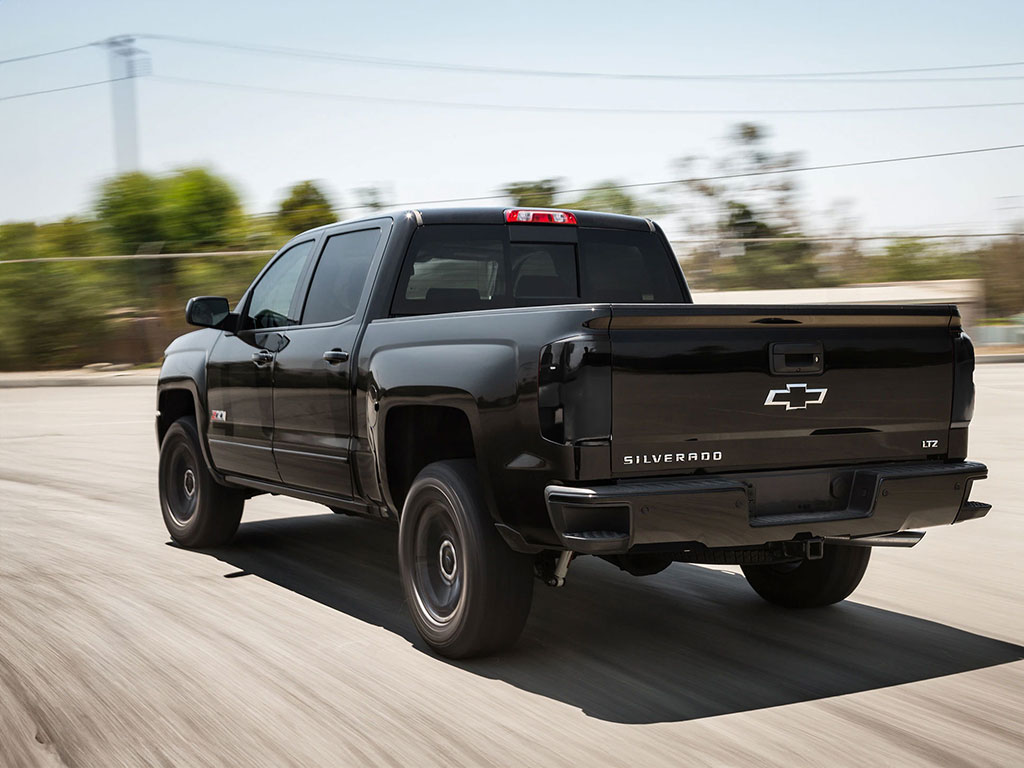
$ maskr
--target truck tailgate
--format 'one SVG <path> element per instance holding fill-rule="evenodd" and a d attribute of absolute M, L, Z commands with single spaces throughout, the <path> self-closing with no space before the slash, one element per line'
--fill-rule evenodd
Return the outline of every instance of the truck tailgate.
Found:
<path fill-rule="evenodd" d="M 946 455 L 953 395 L 954 363 L 953 334 L 959 332 L 960 318 L 954 306 L 773 306 L 614 305 L 608 323 L 612 357 L 612 473 L 621 476 L 823 466 L 838 463 L 922 459 Z"/>

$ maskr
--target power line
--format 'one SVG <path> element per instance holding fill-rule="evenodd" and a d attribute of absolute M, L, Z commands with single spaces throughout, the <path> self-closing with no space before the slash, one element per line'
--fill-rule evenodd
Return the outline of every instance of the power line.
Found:
<path fill-rule="evenodd" d="M 1024 144 L 1016 144 L 909 156 L 902 156 L 869 160 L 738 173 L 654 181 L 572 188 L 556 191 L 559 195 L 665 186 L 690 183 L 715 181 L 799 172 L 817 171 L 950 157 L 1019 149 L 1024 149 Z M 500 194 L 404 202 L 392 204 L 389 208 L 405 208 L 426 205 L 484 201 L 506 199 L 512 195 L 505 193 Z M 362 210 L 366 206 L 348 206 L 335 209 L 340 212 L 355 210 Z"/>
<path fill-rule="evenodd" d="M 282 88 L 162 75 L 154 75 L 152 79 L 163 82 L 244 90 L 265 93 L 372 103 L 400 104 L 430 107 L 522 112 L 659 115 L 767 115 L 790 114 L 837 114 L 949 110 L 1024 106 L 1024 102 L 997 102 L 962 104 L 924 105 L 908 105 L 884 107 L 800 108 L 732 109 L 678 109 L 562 106 L 558 105 L 521 105 L 479 102 L 467 102 L 324 92 Z"/>
<path fill-rule="evenodd" d="M 224 251 L 157 254 L 132 254 L 88 256 L 36 257 L 21 259 L 0 259 L 0 264 L 37 263 L 117 261 L 122 260 L 145 260 L 199 258 L 208 257 L 253 257 L 270 255 L 274 254 L 276 250 L 249 250 L 247 251 Z"/>
<path fill-rule="evenodd" d="M 96 43 L 86 43 L 78 45 L 60 49 L 43 52 L 2 60 L 0 60 L 0 65 L 29 60 L 53 55 L 65 53 L 92 47 Z"/>
<path fill-rule="evenodd" d="M 876 76 L 1001 68 L 1024 66 L 1024 61 L 893 69 L 782 73 L 710 74 L 639 73 L 537 69 L 493 66 L 354 55 L 326 51 L 210 40 L 175 35 L 139 34 L 140 38 L 254 53 L 379 66 L 504 75 L 569 78 L 678 81 L 727 80 L 745 81 L 808 82 L 829 82 L 825 78 L 842 78 L 841 82 L 858 82 L 847 78 L 861 76 Z M 954 78 L 954 80 L 989 79 L 1020 79 L 1024 76 L 985 76 L 974 78 Z M 908 82 L 927 82 L 927 79 L 913 79 Z M 866 82 L 886 82 L 885 80 L 873 79 Z M 933 81 L 944 81 L 941 77 Z"/>
<path fill-rule="evenodd" d="M 1016 232 L 997 232 L 993 233 L 945 234 L 916 234 L 894 235 L 848 236 L 809 236 L 797 235 L 785 237 L 731 238 L 685 238 L 673 239 L 669 242 L 682 245 L 729 243 L 774 243 L 797 242 L 829 242 L 909 240 L 966 239 L 996 237 L 1022 237 L 1024 233 Z"/>
<path fill-rule="evenodd" d="M 882 241 L 891 240 L 971 239 L 1001 237 L 1024 237 L 1024 232 L 997 232 L 995 233 L 979 233 L 924 235 L 907 234 L 864 236 L 802 236 L 755 238 L 680 238 L 669 240 L 672 245 L 740 243 L 814 242 Z M 88 256 L 36 257 L 21 259 L 0 259 L 0 265 L 9 264 L 52 263 L 141 260 L 180 259 L 191 259 L 213 257 L 249 257 L 270 256 L 278 251 L 271 249 L 260 250 L 146 254 L 131 254 Z"/>
<path fill-rule="evenodd" d="M 74 90 L 107 84 L 128 78 L 109 78 L 109 79 L 56 88 L 27 92 L 4 96 L 0 96 L 0 101 L 5 101 L 46 94 Z"/>

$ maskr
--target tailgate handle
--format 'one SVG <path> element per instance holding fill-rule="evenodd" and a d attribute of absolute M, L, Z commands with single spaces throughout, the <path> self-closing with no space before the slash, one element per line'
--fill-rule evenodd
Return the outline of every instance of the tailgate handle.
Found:
<path fill-rule="evenodd" d="M 815 374 L 823 372 L 823 346 L 821 342 L 813 343 L 774 343 L 770 345 L 770 369 L 772 374 Z"/>

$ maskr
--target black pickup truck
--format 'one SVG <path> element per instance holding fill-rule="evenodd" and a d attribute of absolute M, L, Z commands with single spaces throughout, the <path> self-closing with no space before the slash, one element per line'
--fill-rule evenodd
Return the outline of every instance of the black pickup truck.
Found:
<path fill-rule="evenodd" d="M 174 541 L 189 548 L 223 546 L 237 530 L 245 499 L 260 493 L 282 494 L 323 504 L 338 512 L 397 520 L 401 578 L 414 624 L 431 648 L 451 658 L 494 652 L 515 643 L 528 615 L 535 578 L 560 586 L 574 555 L 597 555 L 638 576 L 656 573 L 674 562 L 740 565 L 754 591 L 786 607 L 817 607 L 841 601 L 858 586 L 873 546 L 913 546 L 923 535 L 918 529 L 982 517 L 990 505 L 968 500 L 973 482 L 987 477 L 986 466 L 965 460 L 973 404 L 973 348 L 954 306 L 696 306 L 663 232 L 651 220 L 592 212 L 487 208 L 452 208 L 401 212 L 314 229 L 291 240 L 264 268 L 232 311 L 224 297 L 195 297 L 186 308 L 187 321 L 204 328 L 176 339 L 166 350 L 158 390 L 159 486 L 163 518 Z"/>

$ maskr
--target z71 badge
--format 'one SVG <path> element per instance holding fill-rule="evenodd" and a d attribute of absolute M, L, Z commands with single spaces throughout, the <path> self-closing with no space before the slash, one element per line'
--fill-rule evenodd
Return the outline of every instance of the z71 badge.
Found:
<path fill-rule="evenodd" d="M 227 422 L 227 416 L 226 411 L 222 410 L 211 410 L 211 422 Z"/>

